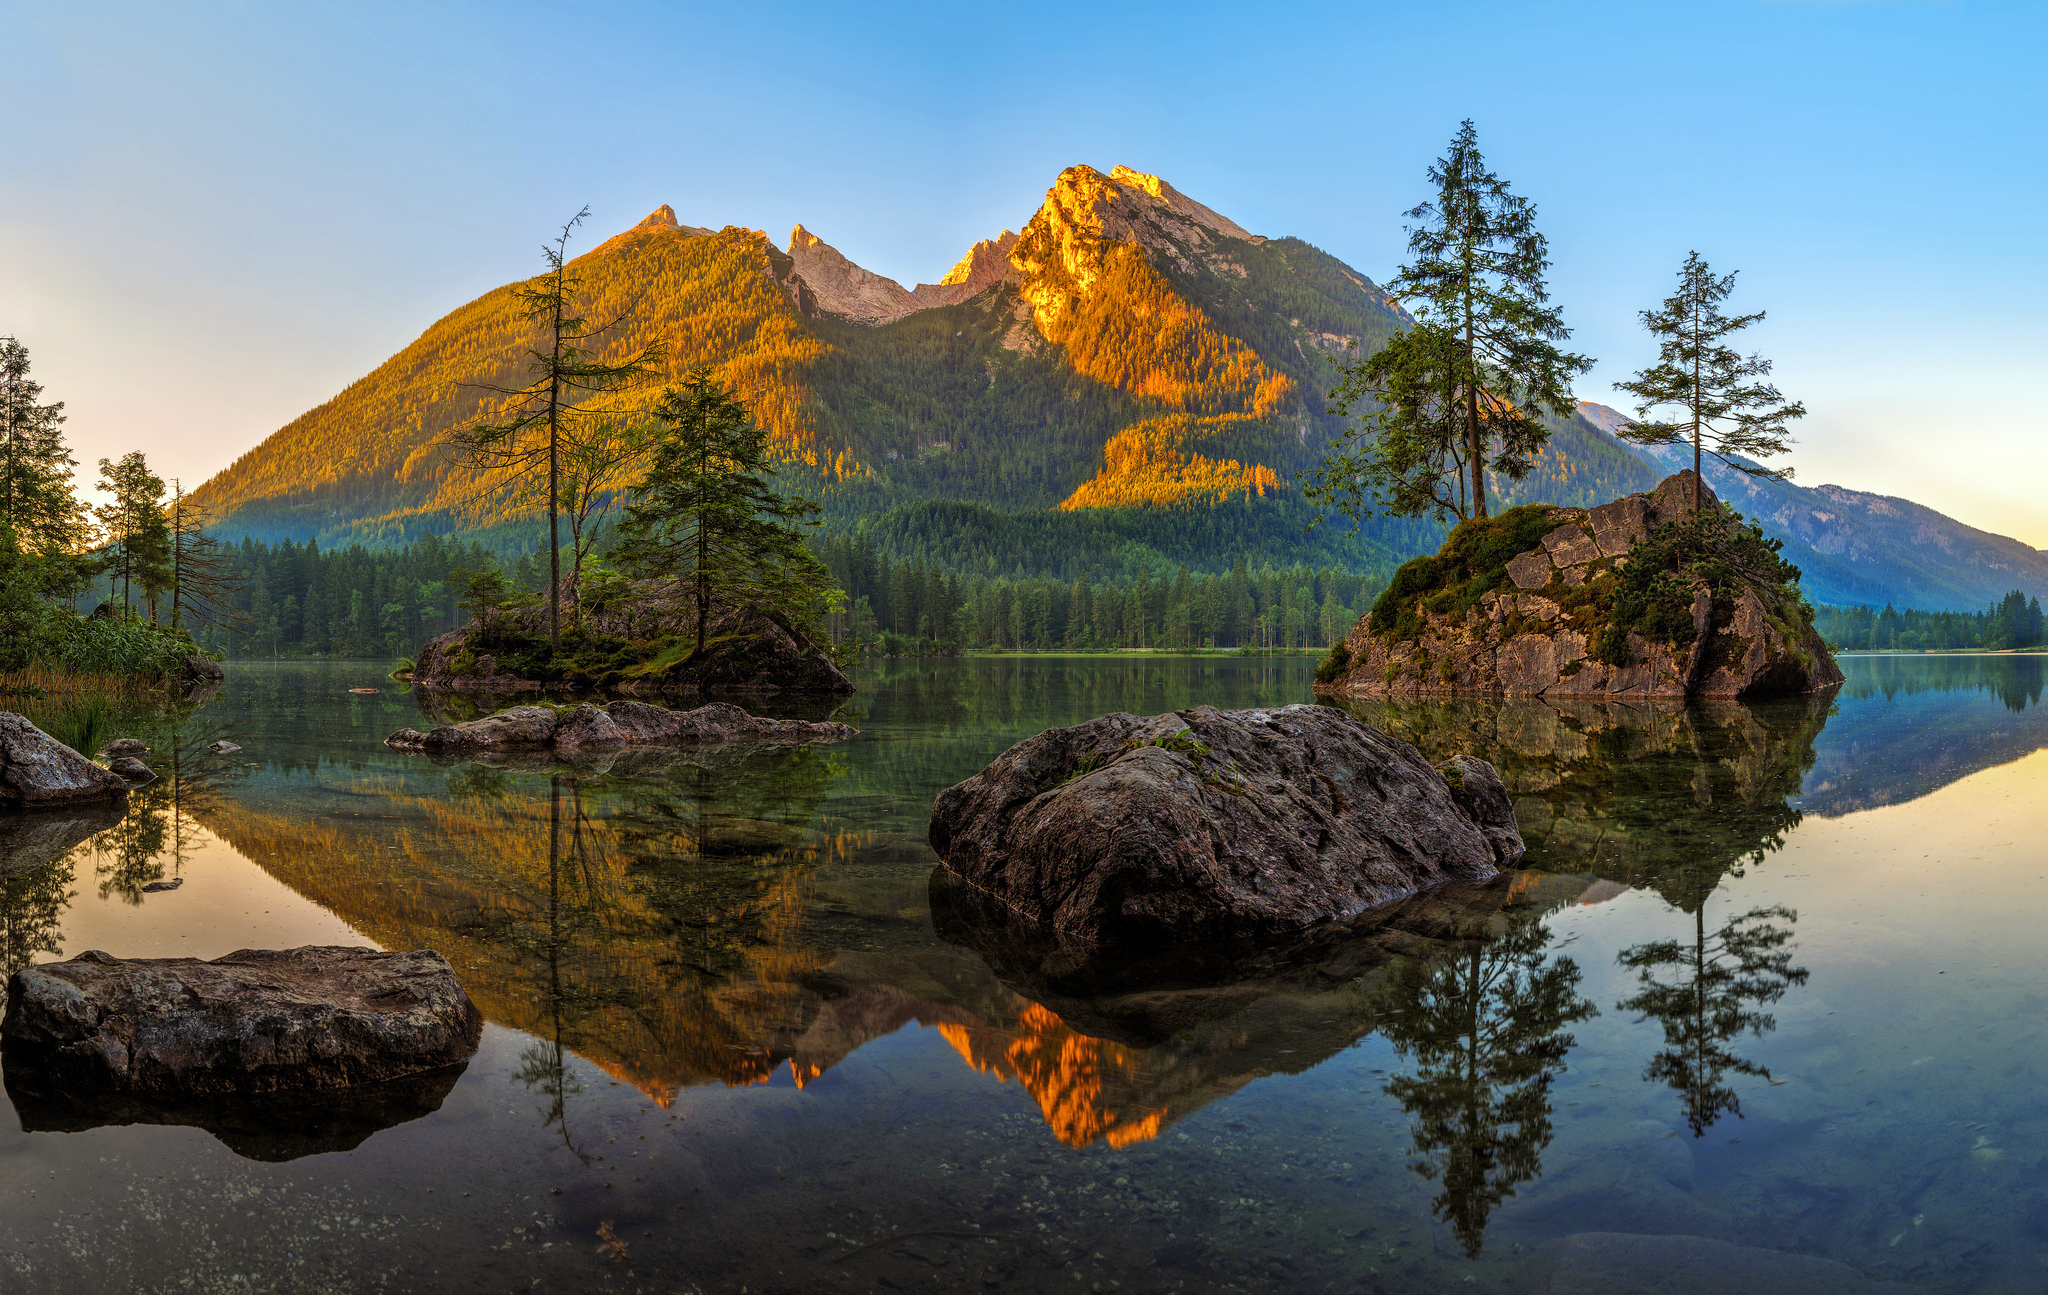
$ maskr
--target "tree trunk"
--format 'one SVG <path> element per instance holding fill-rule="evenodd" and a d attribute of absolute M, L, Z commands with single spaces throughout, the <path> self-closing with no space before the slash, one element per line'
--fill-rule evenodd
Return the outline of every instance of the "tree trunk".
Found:
<path fill-rule="evenodd" d="M 1692 513 L 1697 514 L 1701 506 L 1702 468 L 1702 405 L 1700 359 L 1700 330 L 1695 319 L 1694 338 L 1694 373 L 1692 418 L 1695 455 L 1694 464 L 1694 479 L 1691 492 Z"/>
<path fill-rule="evenodd" d="M 1468 451 L 1471 457 L 1473 517 L 1483 519 L 1488 516 L 1478 405 L 1477 370 L 1473 321 L 1468 304 L 1465 321 L 1465 349 L 1468 368 L 1467 381 L 1467 429 Z"/>
<path fill-rule="evenodd" d="M 548 512 L 550 548 L 550 578 L 548 590 L 551 653 L 558 654 L 560 650 L 559 598 L 558 479 L 557 436 L 558 429 L 560 380 L 558 371 L 560 348 L 560 321 L 561 307 L 558 299 L 555 314 L 555 325 L 554 365 L 551 369 L 548 423 Z"/>

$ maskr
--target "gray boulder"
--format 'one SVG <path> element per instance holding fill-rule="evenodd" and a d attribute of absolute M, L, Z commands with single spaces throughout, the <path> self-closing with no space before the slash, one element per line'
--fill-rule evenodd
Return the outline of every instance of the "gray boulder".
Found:
<path fill-rule="evenodd" d="M 67 962 L 25 967 L 13 975 L 1 1033 L 10 1083 L 23 1070 L 30 1087 L 157 1096 L 266 1093 L 371 1084 L 466 1062 L 478 1046 L 483 1018 L 445 960 L 434 951 L 386 952 L 368 948 L 309 946 L 290 950 L 243 950 L 209 962 L 187 958 L 122 960 L 94 950 Z"/>
<path fill-rule="evenodd" d="M 1115 713 L 1072 728 L 1050 730 L 1014 746 L 978 775 L 941 793 L 930 816 L 929 841 L 955 875 L 1071 943 L 1151 947 L 1171 942 L 1295 932 L 1322 922 L 1347 920 L 1441 882 L 1483 882 L 1524 852 L 1508 800 L 1491 765 L 1462 757 L 1439 773 L 1413 747 L 1331 707 L 1298 706 L 1229 712 L 1203 707 L 1147 718 Z"/>
<path fill-rule="evenodd" d="M 132 756 L 121 756 L 108 761 L 108 769 L 119 776 L 132 787 L 146 784 L 155 780 L 157 774 L 140 760 Z"/>
<path fill-rule="evenodd" d="M 47 734 L 19 714 L 0 712 L 0 808 L 45 809 L 115 801 L 127 797 L 130 785 L 118 775 L 98 765 Z"/>
<path fill-rule="evenodd" d="M 728 703 L 711 703 L 686 712 L 622 699 L 602 708 L 585 702 L 562 716 L 545 706 L 516 706 L 485 718 L 439 727 L 425 733 L 409 728 L 392 734 L 385 743 L 394 749 L 446 756 L 480 755 L 514 751 L 550 750 L 565 753 L 616 750 L 634 746 L 682 746 L 727 743 L 785 744 L 843 740 L 858 731 L 842 723 L 763 719 Z"/>
<path fill-rule="evenodd" d="M 208 656 L 195 653 L 187 656 L 184 663 L 183 680 L 194 687 L 205 688 L 221 684 L 225 679 L 225 670 L 219 662 Z"/>
<path fill-rule="evenodd" d="M 119 757 L 138 757 L 148 753 L 150 748 L 138 738 L 120 738 L 104 747 L 99 753 L 100 757 L 109 759 Z"/>

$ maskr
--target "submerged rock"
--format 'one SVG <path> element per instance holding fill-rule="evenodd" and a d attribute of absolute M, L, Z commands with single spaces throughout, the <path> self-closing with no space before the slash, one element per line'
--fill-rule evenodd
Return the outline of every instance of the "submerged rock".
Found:
<path fill-rule="evenodd" d="M 242 950 L 209 962 L 190 958 L 122 960 L 94 950 L 67 962 L 24 967 L 10 980 L 9 1006 L 0 1027 L 10 1085 L 20 1071 L 25 1085 L 41 1091 L 107 1092 L 152 1096 L 268 1093 L 370 1084 L 466 1062 L 478 1046 L 483 1018 L 443 957 L 433 951 L 385 952 L 368 948 L 310 946 L 287 950 Z"/>
<path fill-rule="evenodd" d="M 54 808 L 119 800 L 129 793 L 129 784 L 121 776 L 98 765 L 47 734 L 19 714 L 0 712 L 0 808 Z"/>
<path fill-rule="evenodd" d="M 1147 718 L 1115 713 L 1072 728 L 1050 730 L 1014 746 L 978 775 L 941 793 L 933 807 L 928 838 L 950 870 L 1020 914 L 1051 927 L 1068 943 L 1141 946 L 1299 930 L 1321 922 L 1344 921 L 1443 881 L 1484 881 L 1524 851 L 1508 800 L 1490 764 L 1460 757 L 1438 772 L 1413 748 L 1332 707 L 1298 706 L 1229 712 L 1203 707 Z"/>
<path fill-rule="evenodd" d="M 138 738 L 119 738 L 105 747 L 99 753 L 101 758 L 110 759 L 120 757 L 138 757 L 148 753 L 150 748 Z"/>
<path fill-rule="evenodd" d="M 218 755 L 231 754 L 243 750 L 241 746 L 231 741 L 223 739 L 210 743 L 207 749 L 210 753 Z"/>
<path fill-rule="evenodd" d="M 678 746 L 723 743 L 781 744 L 844 740 L 859 731 L 842 723 L 758 718 L 729 703 L 712 703 L 685 712 L 622 699 L 602 708 L 585 702 L 564 714 L 544 706 L 515 706 L 485 718 L 439 727 L 424 733 L 408 727 L 385 739 L 393 749 L 440 755 L 482 754 L 526 750 L 577 752 L 616 750 L 632 746 Z"/>
<path fill-rule="evenodd" d="M 1701 1236 L 1584 1232 L 1545 1242 L 1537 1253 L 1554 1265 L 1550 1291 L 1557 1295 L 1714 1295 L 1737 1290 L 1758 1295 L 1903 1295 L 1923 1287 L 1871 1279 L 1859 1268 L 1818 1256 L 1740 1245 Z"/>
<path fill-rule="evenodd" d="M 1636 607 L 1637 621 L 1622 621 L 1623 570 L 1662 526 L 1692 518 L 1693 473 L 1670 476 L 1651 493 L 1630 496 L 1590 509 L 1524 505 L 1489 521 L 1462 524 L 1436 556 L 1403 566 L 1391 588 L 1333 652 L 1315 687 L 1319 694 L 1359 698 L 1410 695 L 1588 696 L 1626 699 L 1749 698 L 1810 692 L 1838 686 L 1843 678 L 1795 586 L 1765 573 L 1778 561 L 1699 483 L 1711 538 L 1690 540 L 1713 554 L 1669 575 L 1654 617 Z M 1492 550 L 1503 543 L 1530 546 L 1498 566 Z M 1713 570 L 1715 584 L 1696 573 Z"/>

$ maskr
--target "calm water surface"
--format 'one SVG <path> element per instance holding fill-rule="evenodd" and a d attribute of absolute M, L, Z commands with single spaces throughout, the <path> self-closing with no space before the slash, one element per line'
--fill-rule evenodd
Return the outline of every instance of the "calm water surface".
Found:
<path fill-rule="evenodd" d="M 1357 707 L 1435 757 L 1471 751 L 1501 767 L 1530 847 L 1525 871 L 1482 890 L 1428 897 L 1358 930 L 1258 956 L 1081 979 L 1047 970 L 935 881 L 924 829 L 932 797 L 1026 735 L 1107 712 L 1306 701 L 1308 660 L 1033 658 L 879 663 L 843 715 L 863 730 L 850 744 L 793 751 L 630 756 L 590 765 L 441 765 L 380 746 L 420 708 L 365 664 L 240 665 L 214 701 L 124 720 L 164 775 L 116 825 L 90 818 L 22 845 L 0 883 L 6 969 L 100 947 L 122 956 L 218 956 L 239 948 L 344 942 L 444 952 L 489 1020 L 482 1049 L 459 1077 L 284 1121 L 246 1110 L 181 1111 L 154 1125 L 8 1077 L 0 1112 L 0 1291 L 452 1291 L 1179 1290 L 1489 1291 L 2048 1290 L 2048 1108 L 2043 1108 L 2048 757 L 2041 658 L 1845 658 L 1849 682 L 1833 700 L 1679 710 L 1495 701 Z"/>

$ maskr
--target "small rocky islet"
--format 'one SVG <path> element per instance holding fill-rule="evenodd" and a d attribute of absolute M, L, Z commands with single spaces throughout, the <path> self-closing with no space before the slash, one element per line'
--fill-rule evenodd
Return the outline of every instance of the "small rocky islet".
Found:
<path fill-rule="evenodd" d="M 1838 686 L 1843 678 L 1798 587 L 1799 571 L 1778 559 L 1775 546 L 1732 514 L 1690 470 L 1668 477 L 1654 489 L 1589 509 L 1527 505 L 1458 526 L 1437 555 L 1410 561 L 1319 670 L 1315 692 L 1323 696 L 1476 695 L 1616 698 L 1632 700 L 1746 699 L 1813 692 Z"/>

